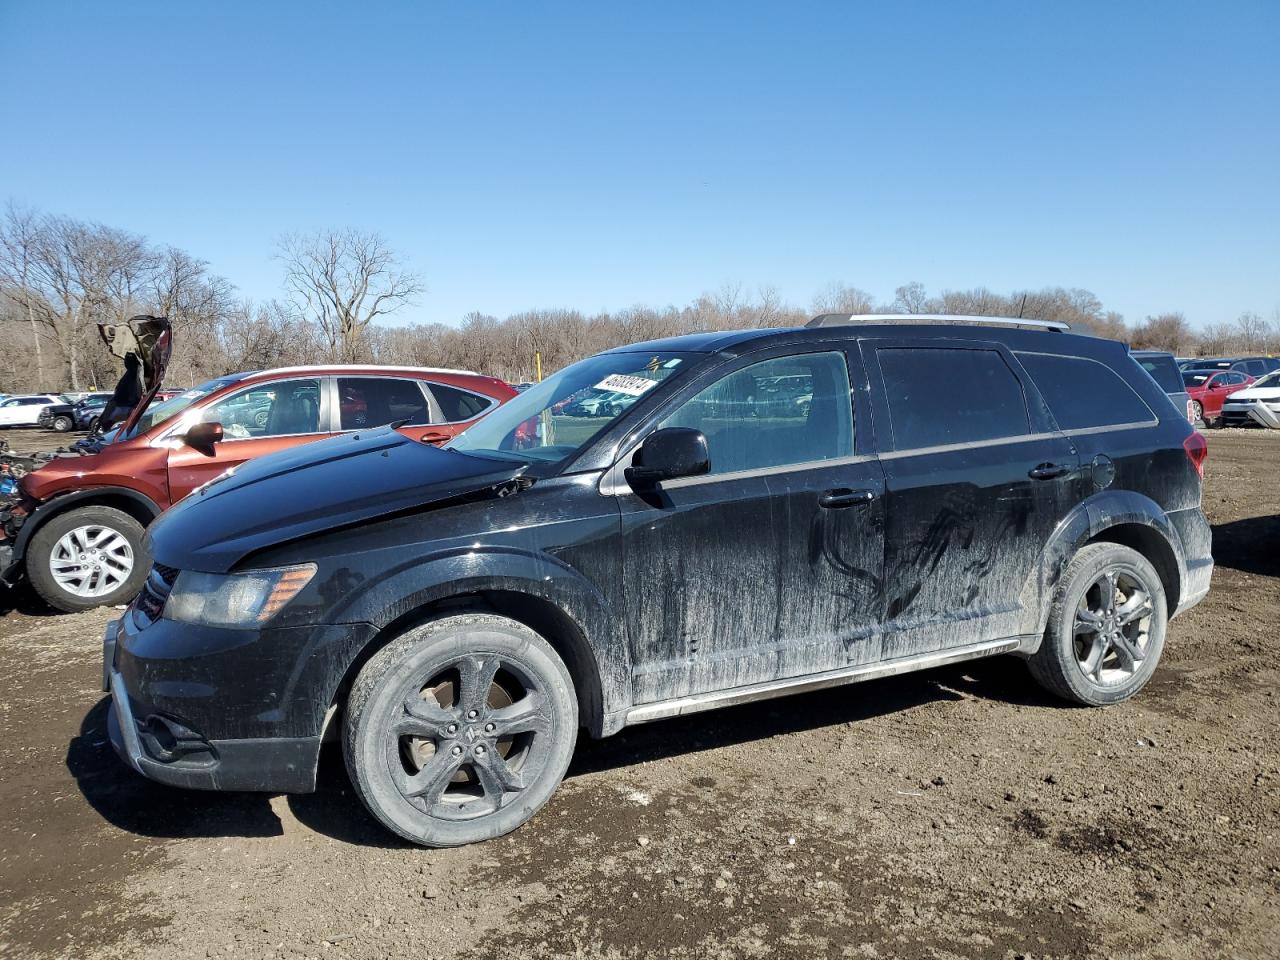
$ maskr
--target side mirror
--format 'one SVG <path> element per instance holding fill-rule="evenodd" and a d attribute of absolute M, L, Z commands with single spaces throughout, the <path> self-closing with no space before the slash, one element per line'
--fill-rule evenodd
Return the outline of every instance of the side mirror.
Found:
<path fill-rule="evenodd" d="M 628 483 L 635 488 L 650 487 L 665 480 L 705 474 L 711 469 L 706 436 L 699 430 L 681 427 L 672 427 L 657 430 L 645 440 L 633 458 L 633 465 L 624 471 Z"/>
<path fill-rule="evenodd" d="M 223 428 L 221 422 L 201 422 L 193 425 L 182 438 L 183 442 L 207 457 L 215 457 L 215 444 L 223 440 Z"/>

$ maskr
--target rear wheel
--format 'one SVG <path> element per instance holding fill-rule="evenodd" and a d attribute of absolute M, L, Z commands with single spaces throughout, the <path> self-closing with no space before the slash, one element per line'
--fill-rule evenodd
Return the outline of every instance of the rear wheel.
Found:
<path fill-rule="evenodd" d="M 1133 549 L 1114 543 L 1091 543 L 1080 550 L 1067 567 L 1060 582 L 1040 649 L 1028 661 L 1032 674 L 1042 686 L 1059 696 L 1085 705 L 1104 705 L 1124 701 L 1138 692 L 1152 676 L 1162 651 L 1167 623 L 1167 601 L 1160 577 L 1148 560 Z"/>
<path fill-rule="evenodd" d="M 353 786 L 372 815 L 390 830 L 415 843 L 435 847 L 456 846 L 504 835 L 529 820 L 556 791 L 572 755 L 577 729 L 577 704 L 571 677 L 559 656 L 540 635 L 513 620 L 490 614 L 463 614 L 428 622 L 395 639 L 364 666 L 351 690 L 344 727 L 344 755 Z"/>
<path fill-rule="evenodd" d="M 143 544 L 143 527 L 136 519 L 119 510 L 99 504 L 66 511 L 45 523 L 33 536 L 26 553 L 25 561 L 28 577 L 37 593 L 52 606 L 64 612 L 75 612 L 128 601 L 138 592 L 148 572 L 150 561 Z"/>

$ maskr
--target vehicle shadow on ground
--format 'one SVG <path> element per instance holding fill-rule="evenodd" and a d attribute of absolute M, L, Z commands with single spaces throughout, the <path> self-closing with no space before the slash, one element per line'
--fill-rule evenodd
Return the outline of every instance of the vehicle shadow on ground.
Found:
<path fill-rule="evenodd" d="M 0 617 L 13 613 L 36 617 L 47 617 L 64 615 L 49 605 L 37 595 L 27 582 L 21 581 L 13 586 L 0 585 Z"/>
<path fill-rule="evenodd" d="M 603 740 L 580 737 L 567 777 L 619 769 L 643 762 L 858 722 L 932 703 L 973 697 L 1021 705 L 1070 709 L 1069 705 L 1040 691 L 1018 659 L 999 657 L 895 677 L 686 716 L 630 728 Z M 84 719 L 79 735 L 70 742 L 66 763 L 87 801 L 107 822 L 138 835 L 159 838 L 214 837 L 268 837 L 283 834 L 268 794 L 191 792 L 152 783 L 125 768 L 107 741 L 106 720 L 109 698 L 103 698 Z M 341 842 L 368 847 L 399 848 L 411 846 L 380 827 L 366 812 L 350 784 L 338 744 L 330 743 L 322 750 L 316 793 L 287 797 L 290 811 L 303 826 Z"/>
<path fill-rule="evenodd" d="M 115 826 L 136 835 L 154 838 L 235 837 L 269 837 L 284 833 L 279 818 L 271 808 L 269 794 L 219 793 L 178 789 L 151 782 L 127 768 L 116 755 L 108 739 L 106 721 L 111 699 L 104 696 L 83 719 L 78 735 L 69 742 L 65 763 L 86 801 L 102 817 Z"/>
<path fill-rule="evenodd" d="M 1280 514 L 1242 519 L 1227 523 L 1212 525 L 1213 538 L 1212 551 L 1216 565 L 1252 574 L 1275 577 L 1280 577 Z"/>

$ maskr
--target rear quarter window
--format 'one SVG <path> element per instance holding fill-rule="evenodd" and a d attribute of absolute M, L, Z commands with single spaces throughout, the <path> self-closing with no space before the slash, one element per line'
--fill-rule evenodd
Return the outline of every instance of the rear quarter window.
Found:
<path fill-rule="evenodd" d="M 903 450 L 1016 437 L 1029 434 L 1029 421 L 1022 385 L 999 352 L 995 350 L 935 347 L 877 349 L 896 449 Z"/>
<path fill-rule="evenodd" d="M 1062 430 L 1149 423 L 1156 419 L 1154 413 L 1134 390 L 1112 369 L 1096 361 L 1080 357 L 1020 352 L 1015 355 L 1033 379 Z"/>

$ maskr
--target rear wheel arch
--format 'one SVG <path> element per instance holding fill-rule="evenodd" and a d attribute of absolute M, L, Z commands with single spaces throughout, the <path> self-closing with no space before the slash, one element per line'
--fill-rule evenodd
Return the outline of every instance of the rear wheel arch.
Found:
<path fill-rule="evenodd" d="M 378 631 L 349 664 L 330 702 L 330 717 L 341 711 L 353 684 L 366 663 L 395 639 L 414 627 L 429 621 L 463 613 L 492 613 L 514 620 L 541 635 L 562 659 L 572 678 L 578 702 L 580 723 L 594 736 L 601 736 L 605 730 L 606 708 L 600 665 L 583 628 L 573 617 L 556 604 L 542 596 L 507 588 L 467 592 L 438 598 L 402 614 Z"/>
<path fill-rule="evenodd" d="M 1177 556 L 1171 543 L 1163 533 L 1151 525 L 1133 522 L 1124 522 L 1103 529 L 1089 539 L 1087 543 L 1109 542 L 1126 546 L 1142 555 L 1156 570 L 1161 580 L 1171 613 L 1179 607 L 1181 588 L 1181 575 Z"/>

